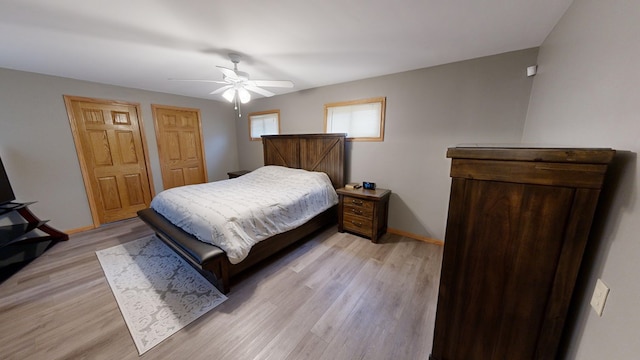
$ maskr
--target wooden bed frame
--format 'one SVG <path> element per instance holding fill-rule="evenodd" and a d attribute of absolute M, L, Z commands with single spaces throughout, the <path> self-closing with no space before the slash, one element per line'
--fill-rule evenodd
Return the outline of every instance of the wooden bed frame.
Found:
<path fill-rule="evenodd" d="M 243 271 L 312 233 L 326 226 L 337 222 L 337 206 L 334 206 L 299 227 L 262 241 L 253 246 L 247 258 L 237 264 L 231 264 L 223 250 L 213 245 L 202 242 L 171 223 L 165 218 L 150 208 L 138 212 L 139 217 L 155 231 L 158 237 L 187 261 L 225 294 L 230 291 L 230 282 Z M 345 134 L 303 134 L 301 135 L 274 135 L 262 136 L 265 165 L 277 165 L 327 173 L 335 188 L 344 187 Z"/>

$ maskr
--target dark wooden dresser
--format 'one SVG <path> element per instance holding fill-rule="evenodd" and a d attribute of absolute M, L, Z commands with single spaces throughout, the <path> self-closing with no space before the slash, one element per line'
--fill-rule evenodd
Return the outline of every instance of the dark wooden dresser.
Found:
<path fill-rule="evenodd" d="M 606 169 L 615 152 L 610 149 L 464 147 L 449 148 L 446 156 L 452 159 L 451 172 L 452 182 L 431 360 L 554 359 L 564 324 Z"/>

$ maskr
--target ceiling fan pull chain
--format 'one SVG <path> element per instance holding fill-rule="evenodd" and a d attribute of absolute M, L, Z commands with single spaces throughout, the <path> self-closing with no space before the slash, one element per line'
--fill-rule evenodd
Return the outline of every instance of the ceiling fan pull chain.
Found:
<path fill-rule="evenodd" d="M 236 95 L 234 105 L 235 103 L 234 110 L 236 110 L 238 114 L 239 119 L 241 116 L 241 112 L 240 103 L 238 101 L 238 95 L 237 97 Z"/>

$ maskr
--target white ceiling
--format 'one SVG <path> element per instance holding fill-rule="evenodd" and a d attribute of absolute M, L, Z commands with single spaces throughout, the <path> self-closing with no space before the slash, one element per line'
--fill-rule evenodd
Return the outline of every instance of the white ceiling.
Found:
<path fill-rule="evenodd" d="M 209 95 L 219 84 L 170 81 L 169 78 L 222 80 L 216 65 L 232 67 L 227 54 L 232 51 L 243 55 L 239 70 L 248 72 L 252 79 L 291 80 L 296 84 L 293 89 L 269 89 L 278 94 L 421 68 L 510 51 L 539 46 L 573 0 L 234 0 L 0 0 L 0 67 L 195 97 L 222 100 L 221 95 Z"/>

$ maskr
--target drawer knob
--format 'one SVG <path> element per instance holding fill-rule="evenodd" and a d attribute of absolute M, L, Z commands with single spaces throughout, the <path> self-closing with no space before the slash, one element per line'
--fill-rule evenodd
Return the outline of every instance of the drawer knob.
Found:
<path fill-rule="evenodd" d="M 363 224 L 359 222 L 353 221 L 351 221 L 353 225 L 360 227 L 362 227 Z"/>
<path fill-rule="evenodd" d="M 358 205 L 363 205 L 363 201 L 359 200 L 354 200 L 356 199 L 352 200 L 352 203 Z"/>
<path fill-rule="evenodd" d="M 359 215 L 361 215 L 364 213 L 360 210 L 354 209 L 351 209 L 352 213 Z"/>

